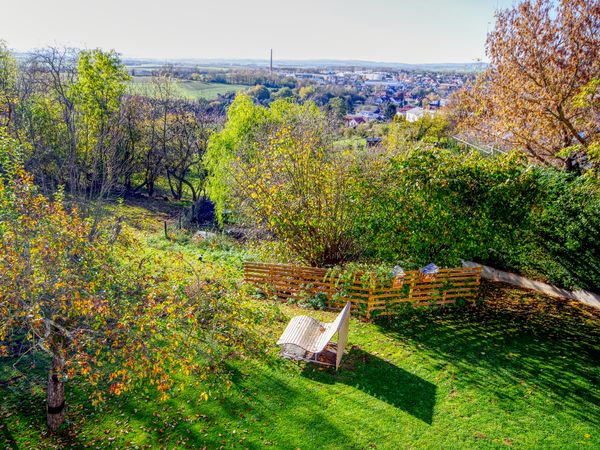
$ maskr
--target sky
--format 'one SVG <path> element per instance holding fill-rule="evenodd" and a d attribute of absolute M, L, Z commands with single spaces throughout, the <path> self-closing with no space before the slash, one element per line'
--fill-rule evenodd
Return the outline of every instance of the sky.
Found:
<path fill-rule="evenodd" d="M 483 57 L 486 32 L 493 27 L 495 9 L 510 7 L 517 0 L 222 0 L 0 0 L 0 36 L 13 50 L 22 51 L 53 45 L 92 48 L 113 49 L 125 56 L 161 59 L 197 58 L 202 59 L 266 59 L 272 47 L 275 60 L 344 59 L 412 63 L 472 62 Z"/>

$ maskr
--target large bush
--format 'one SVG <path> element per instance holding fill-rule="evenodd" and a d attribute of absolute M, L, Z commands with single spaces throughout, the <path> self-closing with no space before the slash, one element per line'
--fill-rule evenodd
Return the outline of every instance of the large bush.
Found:
<path fill-rule="evenodd" d="M 597 289 L 600 284 L 600 244 L 597 237 L 600 226 L 600 182 L 591 176 L 578 176 L 552 169 L 531 166 L 517 153 L 491 159 L 478 154 L 436 149 L 420 144 L 412 149 L 393 156 L 385 164 L 380 177 L 370 181 L 363 191 L 371 207 L 368 215 L 361 216 L 356 225 L 358 232 L 368 240 L 368 256 L 393 262 L 401 262 L 407 265 L 422 265 L 432 261 L 445 265 L 459 265 L 461 259 L 471 259 L 509 270 L 514 270 L 564 286 Z"/>
<path fill-rule="evenodd" d="M 230 108 L 226 127 L 211 138 L 205 161 L 209 171 L 208 185 L 209 194 L 216 203 L 218 213 L 222 215 L 225 208 L 233 208 L 237 213 L 237 219 L 250 221 L 253 226 L 264 227 L 296 253 L 305 262 L 312 265 L 329 265 L 339 263 L 358 256 L 360 249 L 353 228 L 361 209 L 355 204 L 363 199 L 356 195 L 355 184 L 365 176 L 366 165 L 361 154 L 334 146 L 334 139 L 325 116 L 310 102 L 300 105 L 283 100 L 275 101 L 270 108 L 254 105 L 248 97 L 238 96 Z"/>
<path fill-rule="evenodd" d="M 551 169 L 536 168 L 534 172 L 536 201 L 529 210 L 521 212 L 527 219 L 520 228 L 516 230 L 512 239 L 506 239 L 496 252 L 489 255 L 489 262 L 500 267 L 517 270 L 529 275 L 546 279 L 559 285 L 571 288 L 582 288 L 600 292 L 600 216 L 600 180 L 590 176 L 579 176 Z"/>
<path fill-rule="evenodd" d="M 487 256 L 499 236 L 507 234 L 511 228 L 520 226 L 523 217 L 519 210 L 526 210 L 531 201 L 530 176 L 517 156 L 495 161 L 483 159 L 474 153 L 467 154 L 431 148 L 421 144 L 386 161 L 378 179 L 370 181 L 365 190 L 372 205 L 369 215 L 362 217 L 357 227 L 370 243 L 369 254 L 380 259 L 418 265 L 433 261 L 439 264 L 450 265 L 460 264 L 460 258 Z"/>

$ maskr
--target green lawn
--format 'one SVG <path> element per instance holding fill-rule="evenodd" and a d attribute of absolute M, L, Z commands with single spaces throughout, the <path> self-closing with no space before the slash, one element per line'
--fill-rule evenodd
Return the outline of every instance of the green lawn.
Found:
<path fill-rule="evenodd" d="M 0 361 L 0 448 L 265 448 L 300 449 L 499 448 L 600 448 L 600 311 L 499 285 L 484 285 L 481 305 L 460 310 L 420 311 L 389 322 L 372 324 L 351 320 L 349 343 L 350 351 L 338 373 L 278 359 L 275 346 L 261 360 L 231 361 L 232 386 L 181 376 L 186 389 L 173 399 L 160 403 L 150 389 L 110 399 L 100 409 L 89 406 L 87 389 L 74 381 L 68 383 L 69 424 L 60 434 L 48 436 L 44 424 L 44 360 Z M 148 246 L 168 258 L 181 251 L 191 261 L 204 254 L 203 270 L 239 279 L 245 252 L 234 245 L 215 242 L 193 243 L 185 237 L 167 241 L 157 231 L 147 237 Z M 282 319 L 265 326 L 265 335 L 274 342 L 289 318 L 300 313 L 332 321 L 334 313 L 307 310 L 291 305 L 281 305 Z M 153 218 L 152 213 L 138 222 L 142 226 Z M 209 392 L 209 400 L 202 400 L 200 392 Z M 131 214 L 140 214 L 140 205 Z"/>
<path fill-rule="evenodd" d="M 218 95 L 230 92 L 237 92 L 241 90 L 248 89 L 250 86 L 234 84 L 212 83 L 208 83 L 200 81 L 182 80 L 176 82 L 176 94 L 178 97 L 192 100 L 203 98 L 208 100 L 212 100 L 216 99 Z M 130 85 L 132 92 L 144 95 L 150 95 L 151 92 L 150 77 L 134 77 Z"/>
<path fill-rule="evenodd" d="M 338 148 L 349 148 L 347 147 L 364 149 L 367 144 L 366 138 L 355 137 L 353 138 L 340 139 L 334 142 L 334 146 Z"/>

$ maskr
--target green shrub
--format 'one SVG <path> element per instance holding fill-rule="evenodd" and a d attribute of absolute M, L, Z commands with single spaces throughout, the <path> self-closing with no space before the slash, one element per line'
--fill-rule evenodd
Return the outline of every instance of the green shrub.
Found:
<path fill-rule="evenodd" d="M 515 226 L 519 227 L 524 219 L 522 211 L 527 211 L 533 201 L 534 194 L 531 189 L 532 175 L 518 155 L 512 155 L 496 160 L 488 160 L 475 153 L 468 154 L 421 146 L 417 146 L 402 154 L 391 157 L 378 180 L 370 181 L 363 191 L 369 208 L 357 224 L 356 230 L 368 244 L 367 256 L 411 266 L 421 266 L 430 262 L 448 266 L 459 265 L 461 259 L 477 257 L 485 259 L 498 236 L 508 234 Z"/>
<path fill-rule="evenodd" d="M 300 105 L 283 100 L 276 101 L 268 108 L 254 105 L 248 97 L 238 96 L 229 110 L 227 126 L 212 136 L 205 160 L 208 171 L 207 192 L 216 205 L 217 214 L 221 219 L 226 206 L 236 210 L 237 215 L 246 219 L 254 226 L 263 228 L 283 242 L 304 262 L 311 265 L 333 265 L 347 260 L 358 253 L 352 231 L 354 209 L 353 200 L 349 195 L 357 171 L 364 167 L 355 153 L 344 149 L 334 149 L 334 140 L 326 118 L 311 102 Z"/>
<path fill-rule="evenodd" d="M 445 266 L 459 266 L 462 259 L 472 259 L 498 268 L 516 271 L 569 288 L 597 289 L 600 284 L 600 245 L 597 238 L 600 227 L 600 181 L 590 176 L 579 176 L 554 169 L 529 166 L 523 158 L 515 153 L 495 159 L 488 159 L 477 153 L 464 153 L 418 146 L 400 155 L 392 156 L 378 179 L 364 187 L 362 194 L 370 206 L 356 224 L 356 231 L 368 246 L 365 256 L 391 262 L 420 266 L 432 261 Z"/>
<path fill-rule="evenodd" d="M 327 307 L 328 299 L 326 294 L 324 293 L 318 293 L 314 295 L 307 298 L 305 302 L 306 304 L 314 309 L 319 310 L 323 310 Z"/>
<path fill-rule="evenodd" d="M 507 241 L 488 257 L 491 264 L 504 268 L 518 270 L 528 275 L 546 279 L 551 282 L 569 288 L 580 288 L 597 291 L 600 287 L 600 201 L 600 180 L 590 177 L 576 175 L 551 169 L 535 169 L 536 202 L 530 210 L 523 212 L 528 216 L 524 226 L 515 231 L 513 239 Z"/>

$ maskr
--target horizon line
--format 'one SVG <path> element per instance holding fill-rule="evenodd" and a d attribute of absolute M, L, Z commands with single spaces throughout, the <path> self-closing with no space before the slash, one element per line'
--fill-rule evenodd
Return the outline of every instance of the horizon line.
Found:
<path fill-rule="evenodd" d="M 354 63 L 358 63 L 384 66 L 389 65 L 424 66 L 459 65 L 487 65 L 490 63 L 477 58 L 467 62 L 461 61 L 425 62 L 419 63 L 395 61 L 384 61 L 365 59 L 350 59 L 330 57 L 319 57 L 317 58 L 299 58 L 273 59 L 274 67 L 277 61 L 284 63 L 343 63 L 347 65 Z M 117 51 L 116 49 L 107 49 L 114 50 L 122 59 L 137 60 L 144 60 L 180 62 L 187 61 L 238 62 L 259 62 L 269 64 L 269 57 L 262 58 L 252 57 L 199 57 L 195 56 L 173 57 L 140 56 Z M 104 51 L 108 51 L 98 47 L 82 47 L 62 45 L 48 45 L 44 47 L 31 48 L 26 50 L 20 49 L 10 49 L 11 52 L 18 54 L 30 54 L 37 50 L 50 47 L 64 48 L 68 48 L 80 50 L 89 50 L 99 48 Z"/>

